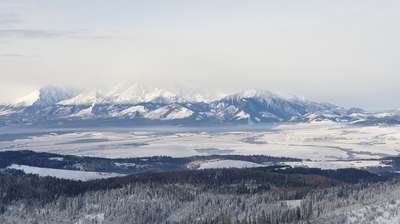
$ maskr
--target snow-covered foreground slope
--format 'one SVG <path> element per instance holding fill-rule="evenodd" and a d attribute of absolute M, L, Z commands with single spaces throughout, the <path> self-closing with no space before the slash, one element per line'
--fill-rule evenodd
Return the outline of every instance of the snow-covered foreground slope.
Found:
<path fill-rule="evenodd" d="M 86 181 L 90 180 L 107 178 L 121 176 L 123 175 L 115 173 L 96 172 L 80 171 L 72 170 L 56 169 L 36 167 L 23 165 L 12 164 L 6 168 L 11 169 L 20 170 L 27 174 L 36 174 L 43 177 L 48 176 L 64 179 L 77 180 Z"/>

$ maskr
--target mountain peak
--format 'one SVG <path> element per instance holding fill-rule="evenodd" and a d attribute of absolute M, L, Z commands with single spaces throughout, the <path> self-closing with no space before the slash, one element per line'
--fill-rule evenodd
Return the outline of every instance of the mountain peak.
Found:
<path fill-rule="evenodd" d="M 167 90 L 134 84 L 119 84 L 108 89 L 97 90 L 84 92 L 70 99 L 63 100 L 58 104 L 67 105 L 81 105 L 100 104 L 104 103 L 115 104 L 135 104 L 147 102 L 161 103 L 165 104 L 172 103 L 180 101 L 184 101 L 183 97 L 178 96 L 176 93 Z"/>
<path fill-rule="evenodd" d="M 250 89 L 250 90 L 243 91 L 238 93 L 236 93 L 229 95 L 225 96 L 224 99 L 232 100 L 233 99 L 238 100 L 248 98 L 255 98 L 264 101 L 268 102 L 274 99 L 286 99 L 283 97 L 281 97 L 269 91 L 265 90 Z"/>
<path fill-rule="evenodd" d="M 60 101 L 74 97 L 77 93 L 77 91 L 72 89 L 65 88 L 53 86 L 46 86 L 36 90 L 35 90 L 29 94 L 16 100 L 14 104 L 14 106 L 19 106 L 17 107 L 23 106 L 23 107 L 35 105 L 44 106 L 55 104 Z"/>
<path fill-rule="evenodd" d="M 30 106 L 34 104 L 34 103 L 40 99 L 40 90 L 34 90 L 34 91 L 20 98 L 16 99 L 13 105 L 16 106 Z"/>
<path fill-rule="evenodd" d="M 113 88 L 106 94 L 111 101 L 115 103 L 126 103 L 130 104 L 146 102 L 169 103 L 175 102 L 179 100 L 179 98 L 177 94 L 167 90 L 146 86 L 135 84 L 119 84 Z"/>
<path fill-rule="evenodd" d="M 251 89 L 249 90 L 243 91 L 234 95 L 239 96 L 245 98 L 251 98 L 255 97 L 260 98 L 266 98 L 277 97 L 276 95 L 271 92 L 266 90 Z"/>

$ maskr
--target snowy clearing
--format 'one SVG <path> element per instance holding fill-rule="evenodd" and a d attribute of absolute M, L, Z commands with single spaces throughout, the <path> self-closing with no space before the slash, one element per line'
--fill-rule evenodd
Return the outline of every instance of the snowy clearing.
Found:
<path fill-rule="evenodd" d="M 287 165 L 293 167 L 304 167 L 311 168 L 330 169 L 334 169 L 355 168 L 364 168 L 379 167 L 383 167 L 390 166 L 384 163 L 386 161 L 370 160 L 351 160 L 349 161 L 313 161 L 291 162 L 285 162 L 281 164 Z"/>
<path fill-rule="evenodd" d="M 27 174 L 36 174 L 43 177 L 48 176 L 64 179 L 76 180 L 87 181 L 97 179 L 101 179 L 120 176 L 124 176 L 123 175 L 115 173 L 93 172 L 70 170 L 57 169 L 45 168 L 35 167 L 23 165 L 12 164 L 6 168 L 11 169 L 20 170 L 26 173 Z"/>
<path fill-rule="evenodd" d="M 198 169 L 208 169 L 227 168 L 249 168 L 260 167 L 264 165 L 246 161 L 234 160 L 209 160 L 207 161 L 199 161 L 198 165 Z"/>

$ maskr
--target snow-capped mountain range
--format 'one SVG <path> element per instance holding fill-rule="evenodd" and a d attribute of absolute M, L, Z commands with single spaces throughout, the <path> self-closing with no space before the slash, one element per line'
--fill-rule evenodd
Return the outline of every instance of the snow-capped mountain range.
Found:
<path fill-rule="evenodd" d="M 94 125 L 105 124 L 139 125 L 152 124 L 194 124 L 254 123 L 277 122 L 305 122 L 318 120 L 329 120 L 339 122 L 364 123 L 400 123 L 400 111 L 395 111 L 376 113 L 369 113 L 359 109 L 349 109 L 326 103 L 319 103 L 295 97 L 285 97 L 266 91 L 250 90 L 218 97 L 205 97 L 198 93 L 190 94 L 179 94 L 175 92 L 158 88 L 145 87 L 137 85 L 118 85 L 107 90 L 79 91 L 72 89 L 56 87 L 45 87 L 35 91 L 28 95 L 16 100 L 13 104 L 0 105 L 0 125 L 43 125 L 90 124 Z"/>

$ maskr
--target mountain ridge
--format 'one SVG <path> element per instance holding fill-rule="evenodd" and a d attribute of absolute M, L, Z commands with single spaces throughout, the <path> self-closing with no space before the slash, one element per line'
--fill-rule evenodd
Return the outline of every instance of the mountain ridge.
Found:
<path fill-rule="evenodd" d="M 69 122 L 84 121 L 117 121 L 126 120 L 133 124 L 192 124 L 255 123 L 286 122 L 304 122 L 328 120 L 338 122 L 346 122 L 354 124 L 361 123 L 369 124 L 382 123 L 400 123 L 400 113 L 370 113 L 357 108 L 348 109 L 327 103 L 320 103 L 296 97 L 284 97 L 265 90 L 248 90 L 214 98 L 210 101 L 202 100 L 194 100 L 205 98 L 196 94 L 183 96 L 168 90 L 157 88 L 140 86 L 136 85 L 119 85 L 106 91 L 78 91 L 71 89 L 49 86 L 42 88 L 19 100 L 14 104 L 0 106 L 0 125 L 25 124 L 38 124 L 57 123 L 61 125 Z"/>

